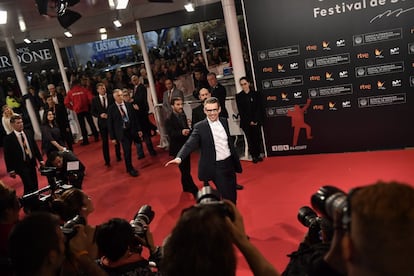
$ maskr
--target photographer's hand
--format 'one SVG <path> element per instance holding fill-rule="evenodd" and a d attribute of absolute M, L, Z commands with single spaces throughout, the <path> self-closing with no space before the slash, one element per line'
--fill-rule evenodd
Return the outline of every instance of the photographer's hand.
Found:
<path fill-rule="evenodd" d="M 231 208 L 231 212 L 234 214 L 234 219 L 233 221 L 228 217 L 225 218 L 228 227 L 232 234 L 234 243 L 239 249 L 245 258 L 248 263 L 250 268 L 255 276 L 275 276 L 279 275 L 278 273 L 272 265 L 249 240 L 245 232 L 244 224 L 243 219 L 240 213 L 232 202 L 227 200 L 222 200 Z"/>
<path fill-rule="evenodd" d="M 337 211 L 334 215 L 334 229 L 335 229 L 333 237 L 330 248 L 324 258 L 325 262 L 333 269 L 346 275 L 346 269 L 344 259 L 342 253 L 342 242 L 345 232 L 342 226 L 342 215 Z"/>

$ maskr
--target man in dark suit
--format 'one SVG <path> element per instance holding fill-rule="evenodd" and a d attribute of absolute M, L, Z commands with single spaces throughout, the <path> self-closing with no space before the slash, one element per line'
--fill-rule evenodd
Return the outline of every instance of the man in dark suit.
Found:
<path fill-rule="evenodd" d="M 143 134 L 143 139 L 151 156 L 155 156 L 156 152 L 154 149 L 151 139 L 151 123 L 148 116 L 149 108 L 147 94 L 147 89 L 144 84 L 140 83 L 138 76 L 134 75 L 131 78 L 131 82 L 134 86 L 132 95 L 133 103 L 132 101 L 133 106 L 136 111 L 137 115 Z M 146 157 L 143 150 L 142 143 L 137 143 L 138 151 L 138 158 L 140 159 Z"/>
<path fill-rule="evenodd" d="M 212 97 L 204 101 L 204 108 L 207 118 L 195 125 L 190 137 L 177 154 L 175 159 L 168 161 L 165 166 L 172 164 L 179 164 L 193 151 L 200 148 L 200 155 L 198 172 L 198 176 L 201 181 L 213 181 L 222 197 L 236 203 L 237 199 L 237 191 L 236 172 L 241 173 L 242 169 L 238 154 L 230 140 L 230 135 L 228 123 L 225 118 L 219 118 L 220 108 L 220 104 L 217 98 Z"/>
<path fill-rule="evenodd" d="M 91 111 L 92 115 L 98 119 L 98 124 L 99 130 L 101 134 L 102 144 L 102 150 L 105 164 L 108 168 L 110 165 L 109 136 L 108 129 L 108 124 L 107 120 L 108 116 L 107 111 L 108 113 L 108 107 L 114 103 L 114 99 L 113 99 L 112 95 L 108 95 L 106 91 L 106 86 L 102 83 L 97 83 L 96 88 L 98 95 L 93 98 L 91 106 Z M 115 146 L 115 150 L 118 162 L 121 160 L 120 146 L 118 142 Z"/>
<path fill-rule="evenodd" d="M 202 103 L 198 106 L 192 109 L 192 124 L 194 125 L 199 122 L 205 119 L 206 117 L 206 115 L 204 111 L 204 103 L 205 99 L 212 97 L 210 91 L 206 88 L 201 88 L 198 93 L 198 97 L 201 102 Z"/>
<path fill-rule="evenodd" d="M 41 153 L 31 133 L 23 130 L 23 121 L 21 115 L 13 115 L 10 120 L 11 125 L 14 130 L 4 138 L 4 153 L 7 170 L 10 176 L 14 178 L 19 174 L 24 186 L 24 195 L 38 190 L 38 181 L 36 171 L 36 158 L 39 162 L 40 166 L 44 165 Z"/>
<path fill-rule="evenodd" d="M 169 118 L 167 118 L 166 123 L 167 132 L 170 139 L 170 143 L 169 152 L 170 156 L 176 156 L 179 151 L 188 139 L 191 132 L 188 120 L 183 110 L 183 100 L 178 97 L 172 99 L 172 109 L 173 111 Z M 190 153 L 188 156 L 183 159 L 179 165 L 179 167 L 181 174 L 181 181 L 182 187 L 184 192 L 188 192 L 193 194 L 196 199 L 197 195 L 198 189 L 195 184 L 191 175 L 191 164 Z"/>
<path fill-rule="evenodd" d="M 218 82 L 217 78 L 215 73 L 211 72 L 207 74 L 207 80 L 209 84 L 210 88 L 210 92 L 212 97 L 216 97 L 219 101 L 220 102 L 221 110 L 220 117 L 228 118 L 229 117 L 228 112 L 225 106 L 226 96 L 227 96 L 225 87 L 219 83 Z"/>
<path fill-rule="evenodd" d="M 134 177 L 138 176 L 138 171 L 132 166 L 131 151 L 131 146 L 133 141 L 138 137 L 142 137 L 142 132 L 140 128 L 139 123 L 134 110 L 131 103 L 127 103 L 123 101 L 122 90 L 118 89 L 114 89 L 113 94 L 115 102 L 109 107 L 108 112 L 108 126 L 109 134 L 111 141 L 115 144 L 119 142 L 122 146 L 126 168 L 127 172 Z"/>

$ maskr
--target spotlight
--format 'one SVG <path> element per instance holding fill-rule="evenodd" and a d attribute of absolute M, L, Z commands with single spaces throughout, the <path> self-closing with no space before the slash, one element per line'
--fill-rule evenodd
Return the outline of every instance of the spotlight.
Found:
<path fill-rule="evenodd" d="M 122 25 L 122 23 L 117 19 L 116 18 L 113 22 L 113 23 L 116 28 L 120 28 Z"/>
<path fill-rule="evenodd" d="M 24 42 L 27 44 L 33 43 L 32 42 L 27 36 L 25 39 L 24 37 Z"/>
<path fill-rule="evenodd" d="M 194 6 L 195 5 L 191 2 L 188 2 L 188 3 L 184 5 L 185 10 L 188 12 L 193 12 L 195 11 Z"/>
<path fill-rule="evenodd" d="M 71 38 L 73 36 L 71 32 L 68 30 L 67 29 L 64 33 L 64 34 L 67 38 Z"/>
<path fill-rule="evenodd" d="M 24 19 L 22 15 L 19 15 L 18 18 L 19 27 L 21 32 L 25 32 L 27 28 L 26 29 L 26 25 Z"/>
<path fill-rule="evenodd" d="M 106 40 L 107 38 L 107 33 L 101 33 L 101 40 Z"/>
<path fill-rule="evenodd" d="M 2 24 L 6 24 L 7 22 L 7 11 L 1 10 L 0 11 L 0 25 Z"/>
<path fill-rule="evenodd" d="M 122 9 L 126 9 L 126 8 L 128 4 L 129 0 L 115 0 L 116 5 L 115 5 L 117 10 Z"/>
<path fill-rule="evenodd" d="M 99 30 L 99 34 L 100 33 L 103 34 L 101 33 L 106 33 L 106 28 L 102 27 L 104 28 L 100 28 Z"/>

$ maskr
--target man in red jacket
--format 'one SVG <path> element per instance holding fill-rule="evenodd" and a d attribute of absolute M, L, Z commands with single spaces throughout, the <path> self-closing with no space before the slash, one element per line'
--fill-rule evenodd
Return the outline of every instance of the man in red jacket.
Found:
<path fill-rule="evenodd" d="M 89 145 L 88 134 L 85 123 L 85 119 L 86 119 L 95 138 L 95 142 L 99 140 L 98 132 L 94 123 L 90 112 L 90 108 L 93 96 L 91 92 L 86 88 L 82 87 L 79 80 L 75 79 L 72 84 L 72 88 L 68 91 L 64 101 L 65 106 L 70 109 L 74 111 L 77 115 L 83 139 L 82 145 Z"/>

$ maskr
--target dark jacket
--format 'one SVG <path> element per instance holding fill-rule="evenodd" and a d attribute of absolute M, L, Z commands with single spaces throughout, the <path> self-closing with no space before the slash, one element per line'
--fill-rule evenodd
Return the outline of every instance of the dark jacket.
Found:
<path fill-rule="evenodd" d="M 180 121 L 176 114 L 173 112 L 167 119 L 165 124 L 170 141 L 169 150 L 169 154 L 172 156 L 176 156 L 176 155 L 184 144 L 188 140 L 189 136 L 185 136 L 182 134 L 182 130 L 187 128 L 188 130 L 188 127 L 184 128 L 180 122 Z"/>
<path fill-rule="evenodd" d="M 215 170 L 216 154 L 213 136 L 209 123 L 207 119 L 206 119 L 196 124 L 193 128 L 193 131 L 187 141 L 178 153 L 176 157 L 183 159 L 189 155 L 193 151 L 200 148 L 200 156 L 198 170 L 198 176 L 201 181 L 205 181 L 212 180 L 215 174 Z M 239 157 L 233 145 L 228 138 L 228 144 L 233 162 L 236 173 L 242 173 L 242 169 Z M 227 119 L 220 117 L 219 119 L 224 128 L 226 132 L 228 137 L 230 137 L 229 127 L 228 124 Z"/>
<path fill-rule="evenodd" d="M 135 110 L 133 108 L 131 103 L 124 102 L 127 109 L 129 123 L 127 131 L 123 127 L 123 119 L 118 106 L 115 101 L 108 109 L 108 129 L 111 141 L 115 139 L 121 141 L 124 136 L 124 132 L 129 131 L 132 138 L 138 138 L 138 132 L 141 131 L 141 128 L 138 121 Z"/>

